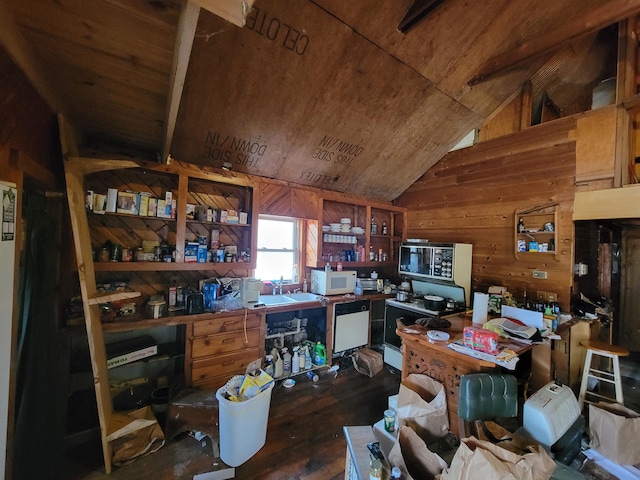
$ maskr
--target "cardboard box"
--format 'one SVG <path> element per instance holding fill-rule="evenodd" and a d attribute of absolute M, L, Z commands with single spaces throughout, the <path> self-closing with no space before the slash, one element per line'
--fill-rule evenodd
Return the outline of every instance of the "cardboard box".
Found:
<path fill-rule="evenodd" d="M 149 192 L 141 192 L 139 195 L 139 213 L 137 213 L 141 216 L 148 216 L 149 202 L 151 195 Z"/>
<path fill-rule="evenodd" d="M 118 190 L 113 188 L 109 188 L 107 194 L 107 198 L 106 211 L 111 213 L 115 213 L 116 212 L 118 196 L 119 196 Z"/>
<path fill-rule="evenodd" d="M 146 335 L 120 341 L 105 345 L 107 356 L 107 368 L 109 369 L 149 357 L 157 354 L 157 343 L 151 336 Z"/>
<path fill-rule="evenodd" d="M 239 393 L 248 399 L 254 397 L 266 389 L 274 382 L 273 378 L 261 369 L 258 372 L 246 373 L 242 384 L 240 388 Z"/>
<path fill-rule="evenodd" d="M 132 192 L 117 192 L 117 213 L 138 215 L 139 210 L 139 194 Z"/>
<path fill-rule="evenodd" d="M 154 217 L 158 216 L 157 215 L 157 211 L 158 199 L 154 197 L 150 197 L 148 203 L 148 209 L 147 216 Z"/>

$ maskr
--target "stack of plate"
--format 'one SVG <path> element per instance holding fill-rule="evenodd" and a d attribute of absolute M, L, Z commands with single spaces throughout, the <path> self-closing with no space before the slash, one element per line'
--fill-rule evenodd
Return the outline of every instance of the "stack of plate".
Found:
<path fill-rule="evenodd" d="M 341 223 L 331 223 L 330 226 L 330 231 L 333 232 L 341 232 Z"/>
<path fill-rule="evenodd" d="M 351 230 L 352 233 L 359 235 L 364 233 L 364 229 L 361 227 L 352 227 Z"/>
<path fill-rule="evenodd" d="M 341 227 L 340 231 L 344 233 L 347 233 L 351 231 L 351 219 L 349 218 L 341 218 Z"/>
<path fill-rule="evenodd" d="M 324 232 L 329 232 L 331 228 L 329 225 L 323 225 L 322 230 Z"/>

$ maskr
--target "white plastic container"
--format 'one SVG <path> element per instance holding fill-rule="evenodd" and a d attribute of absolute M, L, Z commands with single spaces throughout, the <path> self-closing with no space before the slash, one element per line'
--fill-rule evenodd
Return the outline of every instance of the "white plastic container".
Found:
<path fill-rule="evenodd" d="M 217 390 L 216 397 L 219 403 L 220 458 L 227 466 L 236 467 L 244 463 L 259 451 L 265 444 L 273 382 L 268 388 L 251 399 L 241 402 L 233 402 L 223 397 L 224 387 Z"/>

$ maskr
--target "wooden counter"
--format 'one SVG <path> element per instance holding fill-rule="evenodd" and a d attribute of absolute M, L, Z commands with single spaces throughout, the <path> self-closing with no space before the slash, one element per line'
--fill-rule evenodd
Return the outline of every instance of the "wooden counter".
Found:
<path fill-rule="evenodd" d="M 451 336 L 449 342 L 430 342 L 426 334 L 426 329 L 413 325 L 409 328 L 397 329 L 396 333 L 402 338 L 402 381 L 411 373 L 418 373 L 427 375 L 443 384 L 445 388 L 450 429 L 455 435 L 465 434 L 464 422 L 459 420 L 458 413 L 458 395 L 461 376 L 472 373 L 489 372 L 499 368 L 495 363 L 478 359 L 455 351 L 447 347 L 448 343 L 462 338 L 464 327 L 472 325 L 470 319 L 456 315 L 446 317 L 451 323 L 451 327 L 446 330 Z M 520 354 L 530 349 L 529 345 L 523 345 L 515 352 Z M 420 333 L 407 333 L 408 330 L 419 330 Z M 509 347 L 514 349 L 513 342 L 509 342 Z"/>

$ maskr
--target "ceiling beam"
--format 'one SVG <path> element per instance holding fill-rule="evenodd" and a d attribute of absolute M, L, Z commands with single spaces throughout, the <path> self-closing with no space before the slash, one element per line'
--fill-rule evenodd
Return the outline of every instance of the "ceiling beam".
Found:
<path fill-rule="evenodd" d="M 192 0 L 197 3 L 204 9 L 209 11 L 214 14 L 219 16 L 239 27 L 244 27 L 247 15 L 253 7 L 254 0 Z"/>
<path fill-rule="evenodd" d="M 488 79 L 496 75 L 516 68 L 543 54 L 551 54 L 570 42 L 586 34 L 593 34 L 606 27 L 630 17 L 640 12 L 640 0 L 611 0 L 600 6 L 564 22 L 558 28 L 493 57 L 486 61 L 467 84 L 472 86 Z"/>
<path fill-rule="evenodd" d="M 440 5 L 445 0 L 414 0 L 414 2 L 411 6 L 398 26 L 398 30 L 402 33 L 405 34 L 419 22 Z"/>
<path fill-rule="evenodd" d="M 41 65 L 16 25 L 15 20 L 7 8 L 4 0 L 0 0 L 0 41 L 13 60 L 27 77 L 31 84 L 53 112 L 65 114 L 65 116 L 69 117 L 66 106 L 60 97 L 51 86 Z"/>
<path fill-rule="evenodd" d="M 183 6 L 179 19 L 171 71 L 167 105 L 165 113 L 163 146 L 160 159 L 161 162 L 167 162 L 174 134 L 187 71 L 198 20 L 200 10 L 200 6 L 191 1 L 187 1 Z"/>

